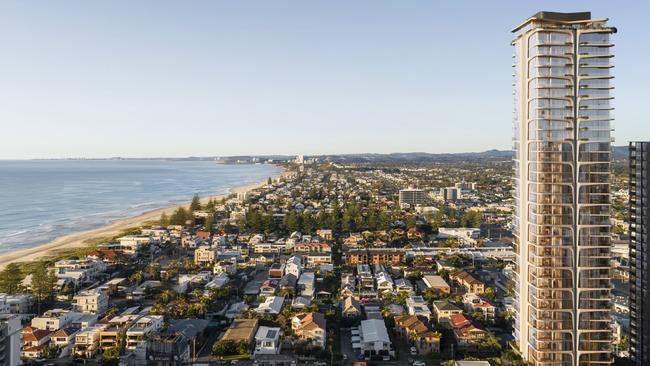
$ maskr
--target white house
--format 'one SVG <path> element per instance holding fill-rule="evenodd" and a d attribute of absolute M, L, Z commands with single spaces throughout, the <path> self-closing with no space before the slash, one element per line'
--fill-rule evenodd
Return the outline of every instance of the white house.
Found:
<path fill-rule="evenodd" d="M 422 296 L 411 296 L 406 299 L 406 304 L 408 311 L 409 315 L 421 316 L 427 319 L 431 319 L 431 311 L 426 302 Z"/>
<path fill-rule="evenodd" d="M 299 278 L 301 273 L 302 269 L 301 257 L 297 255 L 294 255 L 287 260 L 285 266 L 285 274 L 292 274 L 297 278 Z"/>
<path fill-rule="evenodd" d="M 361 321 L 359 336 L 358 342 L 354 342 L 356 339 L 353 340 L 353 348 L 359 348 L 361 352 L 365 353 L 367 355 L 391 355 L 391 343 L 384 321 L 379 319 L 369 319 Z"/>
<path fill-rule="evenodd" d="M 379 272 L 376 276 L 377 289 L 379 292 L 383 292 L 387 291 L 392 292 L 394 289 L 394 283 L 391 277 L 388 273 L 384 272 Z"/>
<path fill-rule="evenodd" d="M 255 310 L 256 313 L 261 314 L 278 314 L 281 312 L 284 301 L 284 297 L 280 296 L 271 296 L 266 298 L 264 302 L 260 304 Z"/>
<path fill-rule="evenodd" d="M 138 345 L 143 343 L 147 334 L 157 331 L 163 324 L 164 317 L 161 315 L 145 315 L 136 320 L 126 332 L 126 348 L 130 350 L 135 350 Z"/>
<path fill-rule="evenodd" d="M 255 338 L 255 349 L 253 355 L 254 357 L 258 355 L 265 354 L 279 354 L 281 347 L 280 336 L 282 332 L 281 328 L 277 327 L 272 327 L 260 326 L 257 331 Z"/>

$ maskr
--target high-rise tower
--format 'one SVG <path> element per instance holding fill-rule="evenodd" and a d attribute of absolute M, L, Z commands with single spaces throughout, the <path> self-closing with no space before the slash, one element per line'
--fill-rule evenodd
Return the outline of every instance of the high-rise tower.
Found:
<path fill-rule="evenodd" d="M 523 357 L 535 365 L 562 366 L 611 364 L 611 316 L 610 219 L 611 92 L 612 44 L 609 36 L 617 30 L 606 25 L 607 19 L 592 19 L 590 13 L 567 13 L 539 12 L 515 28 L 513 64 L 514 68 L 514 146 L 515 192 L 514 234 L 517 257 L 515 282 L 516 306 L 515 336 Z"/>
<path fill-rule="evenodd" d="M 629 151 L 630 177 L 629 175 L 630 193 L 630 280 L 630 352 L 635 365 L 640 366 L 648 365 L 650 361 L 650 254 L 648 249 L 650 224 L 650 201 L 650 142 L 630 142 Z"/>

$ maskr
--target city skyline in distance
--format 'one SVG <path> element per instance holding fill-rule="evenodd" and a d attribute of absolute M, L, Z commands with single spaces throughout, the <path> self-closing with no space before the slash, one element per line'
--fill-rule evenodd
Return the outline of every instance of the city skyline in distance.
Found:
<path fill-rule="evenodd" d="M 641 112 L 646 80 L 640 55 L 647 54 L 642 17 L 650 6 L 640 2 L 616 9 L 606 2 L 576 2 L 569 5 L 553 1 L 541 4 L 508 2 L 498 4 L 430 4 L 411 2 L 394 5 L 378 3 L 263 3 L 213 4 L 198 2 L 191 8 L 164 2 L 92 4 L 71 1 L 55 5 L 22 3 L 8 5 L 0 16 L 2 32 L 13 36 L 4 43 L 7 57 L 0 61 L 0 67 L 9 71 L 0 76 L 1 127 L 0 159 L 25 158 L 230 156 L 234 155 L 383 153 L 420 151 L 434 153 L 511 149 L 512 112 L 510 28 L 539 10 L 560 11 L 591 11 L 594 17 L 609 17 L 620 31 L 616 39 L 616 98 L 615 145 L 625 145 L 629 139 L 650 139 L 650 128 Z"/>

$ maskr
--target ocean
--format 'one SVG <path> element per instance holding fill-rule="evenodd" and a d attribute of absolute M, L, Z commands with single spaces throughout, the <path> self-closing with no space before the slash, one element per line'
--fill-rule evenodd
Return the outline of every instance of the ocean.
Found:
<path fill-rule="evenodd" d="M 189 202 L 195 193 L 202 197 L 227 193 L 230 189 L 259 182 L 279 173 L 281 168 L 271 165 L 224 165 L 209 161 L 138 160 L 30 160 L 26 161 L 0 161 L 0 253 L 37 246 L 61 236 L 105 226 L 115 220 L 136 216 L 145 212 L 179 203 Z"/>

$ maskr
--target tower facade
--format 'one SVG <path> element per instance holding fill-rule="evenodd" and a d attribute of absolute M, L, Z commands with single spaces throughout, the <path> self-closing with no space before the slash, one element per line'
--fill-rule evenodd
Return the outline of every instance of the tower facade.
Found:
<path fill-rule="evenodd" d="M 514 233 L 517 258 L 515 276 L 516 317 L 514 334 L 523 357 L 535 365 L 566 366 L 606 365 L 611 363 L 611 315 L 610 220 L 611 92 L 612 44 L 609 36 L 617 30 L 607 25 L 607 19 L 592 19 L 590 13 L 565 13 L 539 12 L 513 29 L 514 123 Z"/>
<path fill-rule="evenodd" d="M 630 214 L 630 330 L 630 354 L 636 366 L 650 365 L 650 281 L 649 277 L 650 265 L 650 255 L 648 251 L 648 230 L 650 230 L 650 213 L 648 212 L 650 195 L 650 142 L 630 142 L 629 153 L 630 174 L 629 178 L 630 190 L 629 204 Z"/>

